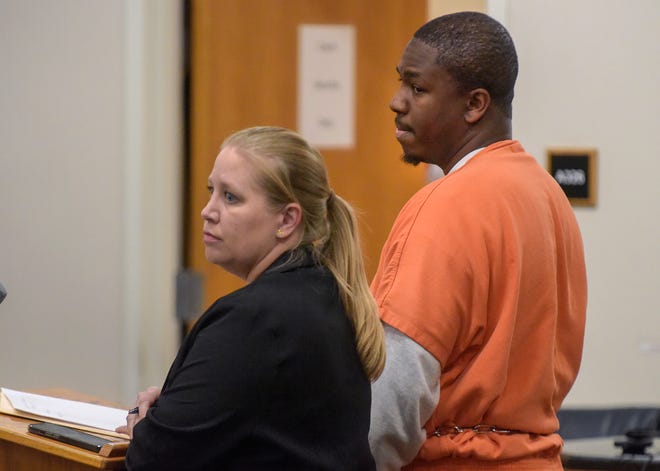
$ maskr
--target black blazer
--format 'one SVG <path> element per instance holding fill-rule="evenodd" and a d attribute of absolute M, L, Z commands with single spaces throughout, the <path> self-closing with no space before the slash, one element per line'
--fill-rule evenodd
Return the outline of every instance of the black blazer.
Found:
<path fill-rule="evenodd" d="M 251 284 L 216 301 L 199 320 L 184 342 L 169 372 L 158 400 L 134 429 L 134 437 L 128 449 L 126 463 L 129 470 L 375 470 L 368 443 L 371 394 L 370 387 L 357 354 L 352 326 L 344 311 L 333 276 L 326 269 L 314 264 L 309 255 L 292 264 L 287 253 Z"/>

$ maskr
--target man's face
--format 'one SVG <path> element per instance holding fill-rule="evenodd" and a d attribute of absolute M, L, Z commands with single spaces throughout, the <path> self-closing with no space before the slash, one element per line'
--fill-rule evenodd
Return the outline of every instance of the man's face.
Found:
<path fill-rule="evenodd" d="M 436 63 L 437 49 L 413 38 L 407 46 L 397 68 L 401 84 L 391 101 L 390 107 L 396 114 L 396 136 L 404 152 L 403 160 L 415 165 L 421 162 L 436 164 L 446 171 L 454 164 L 457 154 L 466 142 L 468 126 L 464 118 L 468 101 L 467 94 L 459 92 L 457 85 L 449 73 Z"/>

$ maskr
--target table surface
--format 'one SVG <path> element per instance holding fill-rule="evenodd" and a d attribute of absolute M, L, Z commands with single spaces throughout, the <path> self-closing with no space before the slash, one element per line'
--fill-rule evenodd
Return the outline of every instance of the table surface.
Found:
<path fill-rule="evenodd" d="M 562 453 L 562 459 L 566 468 L 579 469 L 620 470 L 624 469 L 654 471 L 660 471 L 660 438 L 656 437 L 650 447 L 646 448 L 646 455 L 622 454 L 622 448 L 615 445 L 615 441 L 626 441 L 624 436 L 594 438 L 565 440 L 564 447 Z"/>
<path fill-rule="evenodd" d="M 124 456 L 106 457 L 90 451 L 54 440 L 36 435 L 28 432 L 28 424 L 38 422 L 33 419 L 28 419 L 4 414 L 0 414 L 0 440 L 36 450 L 71 461 L 87 465 L 95 468 L 108 469 L 123 467 Z M 44 391 L 37 391 L 37 393 L 77 400 L 96 403 L 103 403 L 103 405 L 113 405 L 103 401 L 99 401 L 88 396 L 76 393 L 63 389 L 52 389 Z M 124 440 L 103 436 L 113 441 L 126 442 Z"/>

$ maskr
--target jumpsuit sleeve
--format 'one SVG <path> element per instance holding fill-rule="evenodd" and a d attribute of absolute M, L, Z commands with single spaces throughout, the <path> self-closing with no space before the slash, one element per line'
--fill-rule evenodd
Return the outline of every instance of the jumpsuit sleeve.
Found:
<path fill-rule="evenodd" d="M 383 373 L 372 385 L 372 401 L 371 424 L 369 435 L 370 447 L 376 463 L 378 471 L 390 471 L 399 469 L 413 460 L 426 439 L 426 433 L 424 426 L 437 406 L 440 395 L 440 364 L 432 355 L 417 343 L 399 331 L 384 323 L 387 354 L 386 364 Z"/>

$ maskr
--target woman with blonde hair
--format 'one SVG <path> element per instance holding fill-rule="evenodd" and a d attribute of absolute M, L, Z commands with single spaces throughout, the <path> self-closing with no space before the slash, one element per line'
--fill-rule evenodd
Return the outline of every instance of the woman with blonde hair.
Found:
<path fill-rule="evenodd" d="M 132 436 L 126 459 L 127 469 L 320 470 L 375 470 L 368 443 L 370 404 L 370 384 L 382 371 L 385 358 L 383 332 L 365 274 L 354 212 L 350 205 L 332 191 L 321 155 L 295 132 L 279 127 L 254 127 L 237 132 L 224 141 L 209 178 L 210 200 L 202 211 L 206 258 L 247 282 L 244 287 L 217 300 L 198 321 L 182 345 L 162 388 L 151 388 L 137 395 L 138 414 L 130 414 L 122 431 Z"/>

